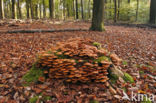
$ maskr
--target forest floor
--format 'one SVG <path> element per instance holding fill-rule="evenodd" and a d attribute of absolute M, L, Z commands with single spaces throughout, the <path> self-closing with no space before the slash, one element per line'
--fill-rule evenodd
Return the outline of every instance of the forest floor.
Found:
<path fill-rule="evenodd" d="M 1 33 L 0 36 L 0 103 L 6 101 L 14 103 L 18 102 L 20 103 L 24 103 L 28 102 L 29 98 L 36 94 L 35 92 L 39 93 L 40 89 L 43 89 L 45 85 L 44 86 L 34 87 L 38 89 L 34 91 L 33 87 L 23 87 L 20 82 L 22 77 L 31 67 L 34 61 L 36 56 L 39 52 L 44 51 L 48 49 L 57 42 L 66 40 L 72 37 L 89 38 L 98 42 L 102 44 L 102 47 L 107 48 L 109 51 L 114 52 L 121 58 L 124 60 L 122 69 L 132 75 L 135 81 L 133 85 L 129 84 L 125 86 L 127 89 L 127 94 L 130 95 L 132 90 L 138 93 L 148 94 L 148 96 L 154 96 L 156 100 L 156 29 L 144 28 L 133 27 L 123 26 L 118 26 L 108 25 L 110 26 L 105 26 L 106 32 L 84 31 L 61 32 L 43 33 L 12 33 L 14 34 L 6 33 Z M 109 93 L 103 91 L 105 85 L 96 86 L 96 84 L 70 85 L 66 86 L 61 83 L 61 81 L 56 82 L 58 83 L 53 83 L 54 89 L 53 96 L 51 102 L 56 102 L 71 101 L 68 103 L 73 103 L 77 101 L 79 103 L 87 103 L 90 97 L 95 96 L 97 100 L 101 101 L 101 103 L 106 102 L 112 101 L 117 102 L 116 99 L 121 99 L 121 96 L 117 94 L 113 96 Z M 32 29 L 55 29 L 76 28 L 89 29 L 91 24 L 86 22 L 48 22 L 50 21 L 45 22 L 37 21 L 39 22 L 17 23 L 19 22 L 11 23 L 6 23 L 0 24 L 0 31 L 14 30 L 23 29 L 27 30 Z M 66 95 L 62 95 L 60 92 L 66 91 L 70 93 L 63 93 Z M 70 86 L 71 90 L 68 86 Z"/>

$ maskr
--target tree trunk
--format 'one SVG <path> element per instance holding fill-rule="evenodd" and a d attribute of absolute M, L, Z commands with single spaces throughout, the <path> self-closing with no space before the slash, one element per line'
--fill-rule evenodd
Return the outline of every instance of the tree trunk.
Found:
<path fill-rule="evenodd" d="M 67 6 L 67 16 L 70 17 L 70 8 L 68 2 L 66 6 Z"/>
<path fill-rule="evenodd" d="M 3 4 L 3 0 L 0 0 L 0 19 L 3 19 L 4 17 L 4 9 Z"/>
<path fill-rule="evenodd" d="M 109 16 L 112 17 L 112 11 L 111 10 L 112 8 L 111 3 L 112 5 L 112 0 L 110 0 L 110 7 Z"/>
<path fill-rule="evenodd" d="M 42 16 L 42 12 L 41 8 L 41 4 L 40 2 L 39 6 L 40 18 L 41 20 Z"/>
<path fill-rule="evenodd" d="M 75 0 L 73 0 L 73 16 L 75 20 Z"/>
<path fill-rule="evenodd" d="M 79 19 L 79 15 L 78 8 L 78 0 L 76 0 L 76 19 Z"/>
<path fill-rule="evenodd" d="M 88 3 L 88 14 L 89 20 L 91 18 L 90 9 L 91 1 L 89 0 Z"/>
<path fill-rule="evenodd" d="M 32 1 L 30 0 L 30 4 L 31 14 L 31 18 L 34 19 L 34 9 L 32 3 Z"/>
<path fill-rule="evenodd" d="M 84 20 L 84 16 L 83 9 L 83 0 L 81 0 L 81 15 L 83 20 Z"/>
<path fill-rule="evenodd" d="M 35 10 L 35 18 L 38 19 L 38 5 L 36 3 Z"/>
<path fill-rule="evenodd" d="M 128 20 L 130 20 L 130 9 L 129 9 L 127 13 Z M 128 0 L 129 8 L 130 8 L 130 2 L 131 4 L 130 0 Z"/>
<path fill-rule="evenodd" d="M 156 22 L 156 0 L 151 0 L 150 7 L 150 18 L 149 22 L 152 24 L 155 24 Z"/>
<path fill-rule="evenodd" d="M 117 22 L 117 2 L 118 1 L 114 0 L 114 22 Z"/>
<path fill-rule="evenodd" d="M 137 4 L 136 15 L 136 22 L 138 20 L 138 16 L 139 6 L 139 0 L 137 0 Z"/>
<path fill-rule="evenodd" d="M 93 0 L 93 12 L 92 25 L 90 29 L 94 31 L 104 31 L 104 0 Z"/>
<path fill-rule="evenodd" d="M 10 14 L 9 6 L 9 2 L 6 2 L 6 3 L 5 7 L 6 5 L 5 17 L 8 18 L 10 17 L 9 13 Z"/>
<path fill-rule="evenodd" d="M 31 18 L 30 17 L 30 16 L 29 13 L 30 15 L 29 11 L 30 5 L 29 4 L 29 0 L 26 0 L 26 5 L 27 15 L 27 19 Z"/>
<path fill-rule="evenodd" d="M 120 0 L 118 0 L 118 16 L 117 17 L 119 21 L 120 15 Z"/>
<path fill-rule="evenodd" d="M 12 19 L 15 19 L 15 0 L 12 0 Z"/>
<path fill-rule="evenodd" d="M 63 13 L 64 21 L 66 19 L 66 15 L 65 4 L 65 0 L 63 0 Z"/>
<path fill-rule="evenodd" d="M 20 0 L 17 0 L 17 7 L 18 11 L 17 9 L 18 13 L 18 18 L 21 19 L 22 17 L 21 8 L 20 4 Z"/>
<path fill-rule="evenodd" d="M 46 9 L 45 4 L 45 0 L 43 0 L 43 18 L 46 18 Z"/>
<path fill-rule="evenodd" d="M 54 17 L 54 0 L 49 0 L 49 5 L 50 17 L 52 20 Z"/>

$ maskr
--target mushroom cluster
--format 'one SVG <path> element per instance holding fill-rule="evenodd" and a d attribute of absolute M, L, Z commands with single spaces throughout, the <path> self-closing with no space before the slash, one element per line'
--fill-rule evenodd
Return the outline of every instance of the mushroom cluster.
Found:
<path fill-rule="evenodd" d="M 87 39 L 89 40 L 77 38 L 74 39 L 70 39 L 64 42 L 60 42 L 55 46 L 54 46 L 46 52 L 42 53 L 38 56 L 37 65 L 38 68 L 43 69 L 44 73 L 49 77 L 47 78 L 57 79 L 61 79 L 61 78 L 65 79 L 66 82 L 70 82 L 75 83 L 79 81 L 80 82 L 85 82 L 83 83 L 90 82 L 106 82 L 108 79 L 107 74 L 108 76 L 108 70 L 111 66 L 112 65 L 119 65 L 121 61 L 116 54 L 112 54 L 103 48 L 101 48 L 100 44 L 91 40 Z"/>

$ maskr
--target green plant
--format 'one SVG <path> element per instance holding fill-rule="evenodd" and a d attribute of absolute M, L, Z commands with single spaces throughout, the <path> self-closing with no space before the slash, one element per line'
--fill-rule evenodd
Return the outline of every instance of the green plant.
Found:
<path fill-rule="evenodd" d="M 29 99 L 29 103 L 36 103 L 39 97 L 38 96 L 34 96 L 36 97 L 33 97 Z"/>
<path fill-rule="evenodd" d="M 144 74 L 144 71 L 139 71 L 140 76 L 141 75 Z"/>
<path fill-rule="evenodd" d="M 90 103 L 99 103 L 99 101 L 95 100 L 91 100 Z"/>
<path fill-rule="evenodd" d="M 110 80 L 114 85 L 119 78 L 116 74 L 112 74 L 112 72 L 109 68 L 108 73 L 109 73 L 108 76 Z"/>
<path fill-rule="evenodd" d="M 43 96 L 43 101 L 47 101 L 52 99 L 51 98 L 50 96 Z"/>
<path fill-rule="evenodd" d="M 29 84 L 33 82 L 37 82 L 39 77 L 45 76 L 43 74 L 43 70 L 42 70 L 38 68 L 37 69 L 34 63 L 30 71 L 25 74 L 22 79 L 27 83 L 25 84 Z"/>
<path fill-rule="evenodd" d="M 127 73 L 124 73 L 124 77 L 123 78 L 125 81 L 126 82 L 134 83 L 134 80 L 132 76 Z"/>
<path fill-rule="evenodd" d="M 100 49 L 101 48 L 101 44 L 97 42 L 95 42 L 94 41 L 93 46 L 95 46 Z"/>
<path fill-rule="evenodd" d="M 112 60 L 108 57 L 106 56 L 103 56 L 99 57 L 99 58 L 94 60 L 94 62 L 96 62 L 100 63 L 102 61 L 110 61 Z"/>
<path fill-rule="evenodd" d="M 122 64 L 126 66 L 128 65 L 127 61 L 123 61 Z"/>

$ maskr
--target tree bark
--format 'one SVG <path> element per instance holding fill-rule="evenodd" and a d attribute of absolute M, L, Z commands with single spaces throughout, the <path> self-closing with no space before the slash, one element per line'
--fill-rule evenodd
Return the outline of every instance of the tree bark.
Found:
<path fill-rule="evenodd" d="M 38 5 L 36 3 L 35 8 L 35 18 L 38 19 Z"/>
<path fill-rule="evenodd" d="M 139 0 L 137 0 L 137 4 L 136 15 L 136 22 L 138 20 L 138 16 L 139 6 Z"/>
<path fill-rule="evenodd" d="M 79 15 L 78 8 L 78 0 L 76 0 L 76 19 L 79 19 Z"/>
<path fill-rule="evenodd" d="M 65 3 L 66 3 L 65 0 L 63 0 L 63 17 L 65 21 L 66 17 L 66 13 L 65 6 L 66 8 Z"/>
<path fill-rule="evenodd" d="M 30 4 L 31 14 L 31 18 L 34 19 L 34 9 L 32 4 L 32 0 L 30 0 Z"/>
<path fill-rule="evenodd" d="M 90 29 L 94 31 L 104 31 L 104 0 L 93 0 L 93 12 L 92 25 Z"/>
<path fill-rule="evenodd" d="M 118 0 L 118 14 L 117 12 L 118 16 L 117 17 L 119 21 L 120 15 L 120 0 Z"/>
<path fill-rule="evenodd" d="M 156 23 L 156 0 L 151 0 L 150 7 L 150 18 L 149 23 L 154 24 Z"/>
<path fill-rule="evenodd" d="M 75 20 L 75 0 L 73 0 L 73 16 Z"/>
<path fill-rule="evenodd" d="M 83 8 L 83 0 L 81 0 L 81 13 L 82 19 L 84 19 L 84 15 Z"/>
<path fill-rule="evenodd" d="M 112 8 L 111 3 L 112 5 L 112 0 L 110 0 L 110 7 L 109 16 L 112 17 L 112 11 L 111 10 Z"/>
<path fill-rule="evenodd" d="M 3 4 L 3 0 L 0 0 L 0 19 L 4 19 L 4 9 Z"/>
<path fill-rule="evenodd" d="M 29 0 L 26 0 L 26 5 L 27 15 L 27 19 L 31 18 L 30 17 L 30 13 L 29 11 L 30 5 L 29 4 Z"/>
<path fill-rule="evenodd" d="M 12 19 L 15 19 L 15 0 L 12 0 Z"/>
<path fill-rule="evenodd" d="M 49 5 L 50 17 L 52 20 L 54 17 L 54 0 L 49 0 Z"/>
<path fill-rule="evenodd" d="M 41 4 L 40 2 L 39 6 L 40 18 L 41 20 L 42 16 L 42 12 L 41 8 Z"/>
<path fill-rule="evenodd" d="M 46 18 L 46 9 L 45 4 L 45 0 L 41 1 L 43 2 L 43 18 Z"/>
<path fill-rule="evenodd" d="M 17 9 L 18 13 L 18 18 L 21 19 L 22 17 L 21 8 L 20 4 L 20 0 L 17 0 L 17 7 L 18 11 Z"/>
<path fill-rule="evenodd" d="M 89 20 L 91 18 L 90 9 L 91 1 L 89 0 L 88 3 L 88 14 Z"/>
<path fill-rule="evenodd" d="M 118 1 L 114 0 L 114 22 L 117 22 L 117 2 Z"/>

